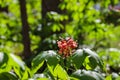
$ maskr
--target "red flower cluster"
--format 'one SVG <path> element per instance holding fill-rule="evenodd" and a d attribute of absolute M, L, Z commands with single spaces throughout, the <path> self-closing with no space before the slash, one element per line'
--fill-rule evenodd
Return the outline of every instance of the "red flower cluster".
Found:
<path fill-rule="evenodd" d="M 70 38 L 66 39 L 63 39 L 57 42 L 59 49 L 59 54 L 63 55 L 65 57 L 70 56 L 68 55 L 72 54 L 74 48 L 75 49 L 77 46 L 77 42 Z"/>

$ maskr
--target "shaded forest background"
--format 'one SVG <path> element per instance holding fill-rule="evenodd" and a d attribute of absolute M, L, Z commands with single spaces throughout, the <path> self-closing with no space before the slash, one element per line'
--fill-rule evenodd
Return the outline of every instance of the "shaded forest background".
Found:
<path fill-rule="evenodd" d="M 23 59 L 29 63 L 29 59 L 33 59 L 31 58 L 39 53 L 39 52 L 47 50 L 58 50 L 56 43 L 59 38 L 62 37 L 71 37 L 77 41 L 79 45 L 79 48 L 83 48 L 86 47 L 92 49 L 97 52 L 105 62 L 106 66 L 108 64 L 112 72 L 114 72 L 119 73 L 120 69 L 120 38 L 120 1 L 118 0 L 0 0 L 0 52 L 8 53 L 12 53 L 18 55 L 20 55 Z"/>

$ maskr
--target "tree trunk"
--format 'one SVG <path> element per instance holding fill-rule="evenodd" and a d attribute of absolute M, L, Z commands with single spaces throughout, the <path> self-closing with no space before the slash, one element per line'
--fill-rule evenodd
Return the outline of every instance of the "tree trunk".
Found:
<path fill-rule="evenodd" d="M 63 12 L 58 8 L 59 3 L 60 5 L 60 0 L 53 0 L 55 1 L 51 0 L 42 0 L 42 18 L 45 18 L 47 12 L 54 11 L 59 13 Z"/>
<path fill-rule="evenodd" d="M 8 13 L 8 6 L 2 7 L 0 5 L 0 12 L 4 12 Z"/>
<path fill-rule="evenodd" d="M 47 24 L 48 20 L 46 17 L 47 12 L 53 11 L 58 13 L 62 13 L 62 12 L 58 6 L 60 4 L 60 0 L 53 0 L 55 1 L 51 0 L 42 0 L 42 13 L 41 11 L 42 15 L 42 25 L 41 38 L 44 39 L 50 35 L 54 34 L 52 32 L 45 34 Z"/>
<path fill-rule="evenodd" d="M 26 10 L 27 12 L 26 7 L 26 0 L 19 0 L 20 6 L 21 17 L 22 25 L 22 36 L 23 38 L 22 39 L 24 47 L 23 55 L 24 59 L 29 59 L 30 58 L 32 54 L 30 48 L 30 43 L 29 30 L 29 26 L 27 20 L 27 15 Z"/>

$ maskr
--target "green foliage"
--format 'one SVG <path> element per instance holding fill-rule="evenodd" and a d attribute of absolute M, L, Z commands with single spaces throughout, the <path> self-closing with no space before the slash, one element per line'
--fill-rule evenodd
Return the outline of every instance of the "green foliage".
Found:
<path fill-rule="evenodd" d="M 17 78 L 17 77 L 14 73 L 6 72 L 2 72 L 4 73 L 0 73 L 0 79 L 6 80 L 10 79 L 8 80 L 16 80 Z"/>
<path fill-rule="evenodd" d="M 99 74 L 96 72 L 89 71 L 83 70 L 79 70 L 75 71 L 72 75 L 72 77 L 74 77 L 81 80 L 104 80 L 104 77 Z"/>
<path fill-rule="evenodd" d="M 106 77 L 105 80 L 112 80 L 112 79 L 111 75 L 110 75 Z"/>
<path fill-rule="evenodd" d="M 7 63 L 8 61 L 8 55 L 4 53 L 0 53 L 0 67 L 1 67 Z"/>
<path fill-rule="evenodd" d="M 86 56 L 83 52 L 84 51 L 80 49 L 75 52 L 74 53 L 71 58 L 72 59 L 72 63 L 74 63 L 75 67 L 78 69 L 81 67 L 84 61 Z"/>
<path fill-rule="evenodd" d="M 87 70 L 89 65 L 89 69 L 93 69 L 97 67 L 98 66 L 102 68 L 103 68 L 103 63 L 98 56 L 98 55 L 89 49 L 85 49 L 81 50 L 83 49 L 79 49 L 75 52 L 74 53 L 71 57 L 72 62 L 78 70 L 82 65 L 83 67 L 83 63 L 86 68 Z"/>
<path fill-rule="evenodd" d="M 58 64 L 55 68 L 54 71 L 54 77 L 58 77 L 56 78 L 64 80 L 62 79 L 68 79 L 68 75 L 66 71 L 62 68 L 63 67 Z"/>
<path fill-rule="evenodd" d="M 103 63 L 100 59 L 97 54 L 89 49 L 84 49 L 84 51 L 88 56 L 89 54 L 89 60 L 90 64 L 89 65 L 93 68 L 95 68 L 98 64 L 102 69 L 103 67 Z"/>
<path fill-rule="evenodd" d="M 112 48 L 110 48 L 105 50 L 101 50 L 100 49 L 99 54 L 102 58 L 106 64 L 109 63 L 109 65 L 113 67 L 114 68 L 119 68 L 119 64 L 120 60 L 119 61 L 120 56 L 119 58 L 120 52 L 118 49 Z"/>
<path fill-rule="evenodd" d="M 2 63 L 0 67 L 0 79 L 9 80 L 7 79 L 11 80 L 15 80 L 19 78 L 20 79 L 29 79 L 27 78 L 32 75 L 29 73 L 29 69 L 21 59 L 22 58 L 20 58 L 17 56 L 13 54 L 0 53 L 1 57 L 1 63 Z M 3 59 L 2 57 L 3 54 Z"/>
<path fill-rule="evenodd" d="M 120 79 L 119 75 L 120 69 L 120 56 L 119 58 L 120 52 L 119 50 L 120 46 L 120 36 L 119 32 L 120 28 L 119 23 L 120 25 L 120 18 L 119 20 L 120 15 L 120 11 L 118 10 L 114 10 L 114 6 L 120 5 L 119 4 L 119 0 L 64 0 L 60 0 L 60 4 L 58 6 L 61 11 L 60 12 L 54 11 L 54 9 L 51 10 L 53 11 L 48 11 L 45 15 L 44 20 L 42 17 L 42 0 L 26 0 L 27 13 L 29 26 L 30 26 L 29 32 L 31 40 L 31 49 L 33 53 L 38 54 L 32 61 L 31 63 L 31 67 L 27 67 L 25 63 L 20 57 L 16 56 L 17 53 L 17 55 L 21 55 L 24 47 L 22 41 L 22 37 L 21 30 L 22 30 L 20 14 L 20 9 L 19 0 L 0 0 L 0 56 L 0 79 L 9 80 L 14 80 L 18 79 L 23 80 L 28 79 L 45 80 L 52 79 L 50 80 L 61 79 L 68 79 L 79 80 L 78 77 L 81 78 L 93 79 L 104 79 L 97 75 L 103 73 L 98 68 L 98 67 L 104 70 L 103 72 L 105 79 L 106 80 L 118 80 Z M 71 56 L 66 59 L 64 59 L 60 56 L 58 55 L 56 51 L 51 51 L 53 50 L 57 50 L 56 43 L 56 41 L 60 38 L 57 36 L 67 37 L 65 36 L 70 36 L 77 40 L 78 44 L 80 44 L 80 48 L 82 47 L 83 49 L 79 49 L 74 52 Z M 88 49 L 87 49 L 83 47 L 88 47 L 94 50 L 99 54 L 97 55 L 96 53 Z M 87 75 L 91 73 L 92 74 L 96 76 Z M 112 6 L 112 11 L 110 8 L 111 4 Z M 102 73 L 97 73 L 96 70 L 100 72 Z M 50 51 L 44 51 L 46 50 L 52 50 Z M 104 62 L 101 61 L 101 57 Z M 50 9 L 48 7 L 46 10 Z M 97 56 L 100 55 L 100 58 Z M 63 74 L 60 73 L 63 72 Z M 46 6 L 48 5 L 47 3 Z"/>
<path fill-rule="evenodd" d="M 38 69 L 42 66 L 44 62 L 45 54 L 40 54 L 34 58 L 32 62 L 32 71 L 33 73 L 37 72 Z"/>
<path fill-rule="evenodd" d="M 0 53 L 1 57 L 0 77 L 1 79 L 5 79 L 5 80 L 9 79 L 14 80 L 19 79 L 23 80 L 28 79 L 35 79 L 42 80 L 40 79 L 46 80 L 50 79 L 55 80 L 57 79 L 64 80 L 72 78 L 70 79 L 79 79 L 84 80 L 84 78 L 87 79 L 91 80 L 94 79 L 99 80 L 103 80 L 103 78 L 101 74 L 96 72 L 94 70 L 96 67 L 97 66 L 101 68 L 102 69 L 103 64 L 101 65 L 102 61 L 99 59 L 98 55 L 89 49 L 79 49 L 75 51 L 71 56 L 64 58 L 58 54 L 54 51 L 53 50 L 45 51 L 41 52 L 40 54 L 33 58 L 32 62 L 31 63 L 32 67 L 30 68 L 28 68 L 25 64 L 19 57 L 14 55 L 15 54 L 10 54 Z M 93 67 L 90 69 L 94 71 L 92 71 L 87 70 L 87 67 L 83 64 L 86 64 L 87 66 L 85 59 L 90 56 L 93 57 L 94 61 L 93 61 L 89 59 L 89 61 Z M 43 68 L 44 67 L 44 69 L 43 71 L 39 73 L 39 70 Z M 71 73 L 69 72 L 70 68 L 72 70 Z M 96 65 L 92 64 L 95 62 L 96 62 Z M 80 68 L 83 66 L 84 66 L 84 69 Z M 69 66 L 65 64 L 68 63 L 69 63 Z M 77 72 L 82 71 L 79 73 Z M 93 74 L 92 76 L 90 75 Z M 101 63 L 99 63 L 100 61 Z M 47 65 L 45 66 L 43 65 Z M 77 76 L 78 74 L 78 78 Z M 6 70 L 7 69 L 9 70 Z"/>

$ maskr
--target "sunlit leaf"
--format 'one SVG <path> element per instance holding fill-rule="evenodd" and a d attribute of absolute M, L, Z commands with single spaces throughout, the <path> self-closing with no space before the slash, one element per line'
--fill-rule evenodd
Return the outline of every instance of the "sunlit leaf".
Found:
<path fill-rule="evenodd" d="M 68 76 L 67 72 L 58 64 L 55 68 L 54 71 L 55 77 L 57 77 L 59 79 L 64 80 L 68 80 L 69 79 Z"/>
<path fill-rule="evenodd" d="M 24 70 L 25 70 L 25 64 L 19 57 L 14 55 L 15 54 L 10 54 L 11 59 L 17 64 Z M 14 63 L 13 62 L 13 64 L 14 64 Z"/>
<path fill-rule="evenodd" d="M 34 74 L 33 79 L 38 80 L 48 80 L 48 79 L 45 74 L 41 73 L 42 74 Z"/>
<path fill-rule="evenodd" d="M 77 78 L 81 80 L 104 80 L 104 77 L 99 73 L 92 71 L 80 70 L 78 70 L 74 72 L 71 76 Z"/>
<path fill-rule="evenodd" d="M 44 62 L 44 58 L 45 58 L 47 54 L 44 52 L 40 53 L 33 59 L 31 66 L 32 64 L 32 71 L 33 73 L 37 72 L 37 70 L 41 68 Z"/>
<path fill-rule="evenodd" d="M 110 75 L 109 75 L 104 79 L 107 80 L 112 80 L 112 76 Z"/>
<path fill-rule="evenodd" d="M 5 53 L 1 53 L 0 51 L 0 67 L 4 64 L 8 62 L 8 55 Z"/>
<path fill-rule="evenodd" d="M 54 70 L 56 66 L 58 63 L 58 58 L 56 52 L 49 50 L 51 51 L 46 51 L 47 55 L 45 59 L 47 63 L 47 65 L 49 69 L 49 70 L 54 76 Z"/>

